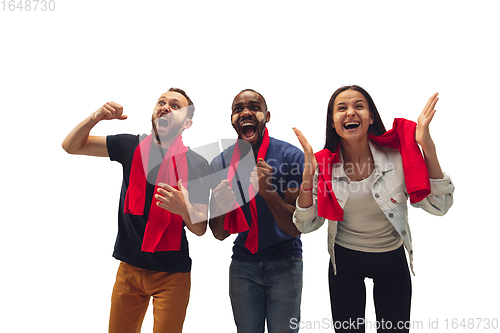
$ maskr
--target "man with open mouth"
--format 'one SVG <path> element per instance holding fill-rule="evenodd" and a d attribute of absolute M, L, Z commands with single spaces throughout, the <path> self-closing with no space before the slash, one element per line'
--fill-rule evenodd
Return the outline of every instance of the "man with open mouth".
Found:
<path fill-rule="evenodd" d="M 183 145 L 182 132 L 191 127 L 195 108 L 188 95 L 182 89 L 172 88 L 158 98 L 152 116 L 152 130 L 150 135 L 137 135 L 125 134 L 105 136 L 89 136 L 91 129 L 102 120 L 127 119 L 120 104 L 112 102 L 106 103 L 69 133 L 62 145 L 67 153 L 106 157 L 123 165 L 123 181 L 120 199 L 118 219 L 118 232 L 113 255 L 120 263 L 112 296 L 109 331 L 117 333 L 139 332 L 151 297 L 153 297 L 154 315 L 154 332 L 182 332 L 190 291 L 191 260 L 184 226 L 199 237 L 205 233 L 207 225 L 209 184 L 204 184 L 203 179 L 209 172 L 207 160 Z"/>
<path fill-rule="evenodd" d="M 290 325 L 292 319 L 300 320 L 300 306 L 302 287 L 302 246 L 299 233 L 292 220 L 295 202 L 298 195 L 304 163 L 303 153 L 293 145 L 269 136 L 266 126 L 271 116 L 265 100 L 262 95 L 251 89 L 245 89 L 234 98 L 232 105 L 231 122 L 238 135 L 238 141 L 213 160 L 210 166 L 212 194 L 210 206 L 211 214 L 209 225 L 215 237 L 220 240 L 226 239 L 230 234 L 238 233 L 234 242 L 232 261 L 230 267 L 230 296 L 234 318 L 238 332 L 254 333 L 264 332 L 266 320 L 268 332 L 297 332 Z M 247 153 L 253 154 L 254 159 L 241 158 Z"/>

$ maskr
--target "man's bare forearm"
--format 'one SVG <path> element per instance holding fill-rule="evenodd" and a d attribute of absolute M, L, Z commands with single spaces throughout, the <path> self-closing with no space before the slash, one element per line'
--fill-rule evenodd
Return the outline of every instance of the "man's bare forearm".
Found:
<path fill-rule="evenodd" d="M 293 214 L 295 210 L 295 206 L 287 203 L 281 198 L 277 192 L 273 191 L 270 191 L 263 196 L 263 197 L 271 211 L 278 226 L 282 231 L 293 237 L 297 237 L 301 234 L 298 230 L 293 222 Z"/>
<path fill-rule="evenodd" d="M 65 139 L 62 144 L 63 149 L 67 152 L 71 154 L 77 154 L 80 150 L 87 142 L 89 140 L 90 132 L 92 129 L 99 121 L 93 113 L 92 115 L 88 117 L 78 125 L 69 133 Z"/>
<path fill-rule="evenodd" d="M 209 220 L 209 226 L 215 238 L 221 241 L 225 239 L 229 236 L 229 232 L 226 230 L 224 230 L 224 221 L 226 214 L 223 214 L 219 215 L 217 209 L 216 204 L 215 204 L 212 199 L 210 206 L 211 212 L 211 216 Z"/>

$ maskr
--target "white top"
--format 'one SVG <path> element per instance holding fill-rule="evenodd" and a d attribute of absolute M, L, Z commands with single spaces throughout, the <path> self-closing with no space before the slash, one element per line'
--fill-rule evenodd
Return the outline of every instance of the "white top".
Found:
<path fill-rule="evenodd" d="M 335 242 L 339 245 L 349 249 L 365 252 L 385 252 L 395 250 L 401 246 L 403 242 L 400 236 L 379 206 L 376 202 L 372 195 L 371 187 L 374 182 L 374 172 L 369 177 L 359 181 L 351 181 L 349 185 L 350 195 L 344 207 L 344 221 L 338 223 L 337 232 Z"/>

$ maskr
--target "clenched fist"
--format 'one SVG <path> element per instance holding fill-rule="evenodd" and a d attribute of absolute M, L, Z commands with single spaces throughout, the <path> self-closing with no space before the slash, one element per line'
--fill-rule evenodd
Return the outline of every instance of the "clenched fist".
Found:
<path fill-rule="evenodd" d="M 275 192 L 272 183 L 273 168 L 266 163 L 261 157 L 251 173 L 250 182 L 258 193 L 263 197 L 267 194 Z"/>
<path fill-rule="evenodd" d="M 93 114 L 98 121 L 103 120 L 109 120 L 116 119 L 123 120 L 127 119 L 127 115 L 123 115 L 123 107 L 120 105 L 116 103 L 112 102 L 109 102 L 105 104 Z"/>
<path fill-rule="evenodd" d="M 227 179 L 221 181 L 219 185 L 213 190 L 213 197 L 219 214 L 223 214 L 232 211 L 236 202 L 237 202 L 236 197 L 234 193 L 229 185 L 229 181 Z"/>

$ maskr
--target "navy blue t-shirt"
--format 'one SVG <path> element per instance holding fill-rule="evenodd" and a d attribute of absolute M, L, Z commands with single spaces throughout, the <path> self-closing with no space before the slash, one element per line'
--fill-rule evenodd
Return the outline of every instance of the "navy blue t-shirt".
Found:
<path fill-rule="evenodd" d="M 255 198 L 257 208 L 259 231 L 258 250 L 254 255 L 245 247 L 248 231 L 239 233 L 234 243 L 232 259 L 250 262 L 273 261 L 288 258 L 302 258 L 302 245 L 300 237 L 293 237 L 282 231 L 278 226 L 271 211 L 262 197 L 258 193 Z M 286 142 L 270 137 L 270 144 L 265 159 L 266 163 L 273 168 L 272 186 L 282 199 L 284 192 L 288 189 L 299 188 L 302 181 L 302 176 L 304 165 L 304 153 L 296 147 Z M 250 173 L 257 163 L 252 157 L 250 161 L 239 163 L 237 173 L 233 179 L 233 190 L 249 224 L 251 223 L 251 215 L 248 202 L 248 192 Z M 227 149 L 210 163 L 211 182 L 212 190 L 219 185 L 222 180 L 227 179 L 227 172 L 235 146 L 233 145 Z"/>
<path fill-rule="evenodd" d="M 150 159 L 148 165 L 148 170 L 146 192 L 146 202 L 143 216 L 137 216 L 124 213 L 124 201 L 129 183 L 131 166 L 135 150 L 145 136 L 125 134 L 107 136 L 107 147 L 110 160 L 120 162 L 123 168 L 123 177 L 118 214 L 118 233 L 113 254 L 115 258 L 140 268 L 164 272 L 189 272 L 191 268 L 191 262 L 185 228 L 182 229 L 181 247 L 179 251 L 157 251 L 153 253 L 141 251 L 142 243 L 149 212 L 154 193 L 156 178 L 163 157 L 166 151 L 154 145 L 151 146 Z M 209 183 L 208 179 L 209 169 L 207 161 L 199 155 L 188 149 L 186 156 L 188 168 L 188 182 L 187 189 L 189 193 L 190 203 L 208 204 L 209 194 Z"/>

